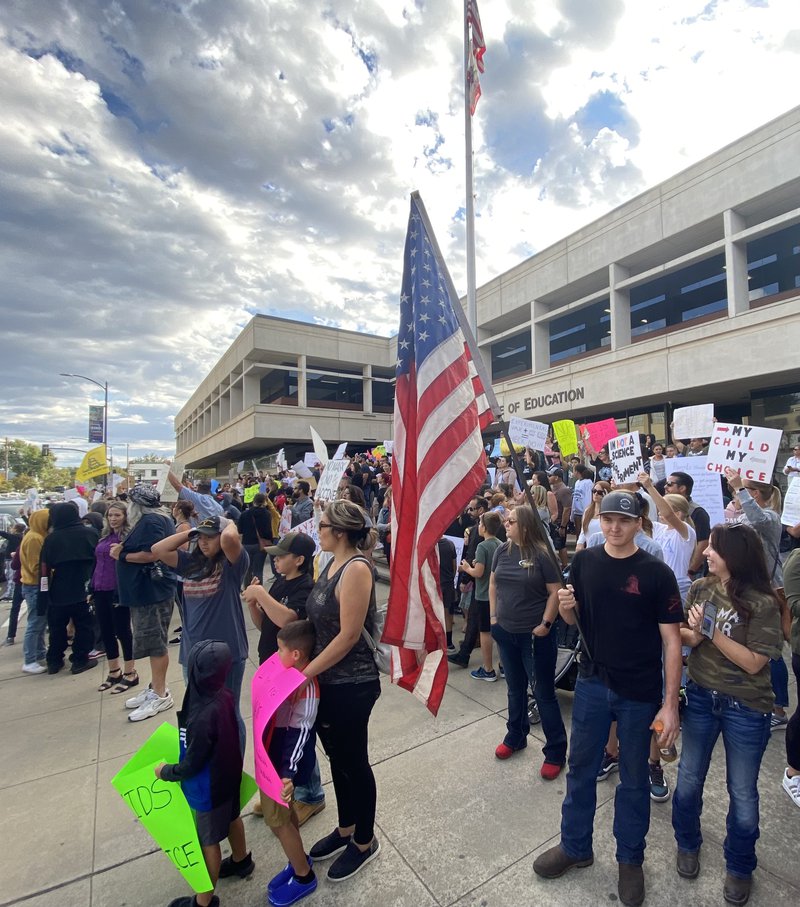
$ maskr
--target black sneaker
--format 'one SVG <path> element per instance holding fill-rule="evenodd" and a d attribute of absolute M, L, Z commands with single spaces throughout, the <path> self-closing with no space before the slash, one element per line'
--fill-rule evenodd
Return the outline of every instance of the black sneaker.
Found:
<path fill-rule="evenodd" d="M 352 839 L 352 836 L 343 837 L 339 834 L 338 829 L 334 829 L 330 834 L 316 842 L 316 844 L 310 849 L 309 855 L 313 861 L 318 862 L 329 859 L 344 851 Z"/>
<path fill-rule="evenodd" d="M 255 865 L 250 851 L 242 860 L 238 862 L 233 859 L 232 855 L 223 859 L 220 865 L 219 874 L 219 878 L 227 878 L 236 875 L 244 879 L 251 875 L 255 869 Z"/>
<path fill-rule="evenodd" d="M 469 664 L 469 658 L 465 658 L 457 652 L 458 653 L 452 654 L 448 654 L 447 659 L 450 663 L 458 666 L 462 668 L 467 668 Z"/>
<path fill-rule="evenodd" d="M 344 851 L 331 866 L 326 876 L 330 881 L 337 882 L 343 881 L 353 876 L 380 853 L 380 844 L 377 838 L 373 838 L 371 845 L 366 851 L 361 851 L 353 841 L 349 842 Z"/>
<path fill-rule="evenodd" d="M 605 749 L 604 751 L 603 760 L 597 776 L 597 781 L 602 781 L 609 777 L 612 772 L 619 770 L 619 756 L 611 756 Z"/>
<path fill-rule="evenodd" d="M 63 661 L 59 663 L 48 663 L 47 668 L 47 673 L 51 675 L 57 674 L 62 670 L 64 666 L 64 662 Z"/>
<path fill-rule="evenodd" d="M 95 667 L 99 664 L 96 659 L 88 659 L 87 661 L 80 663 L 73 663 L 70 672 L 74 675 L 82 673 Z"/>

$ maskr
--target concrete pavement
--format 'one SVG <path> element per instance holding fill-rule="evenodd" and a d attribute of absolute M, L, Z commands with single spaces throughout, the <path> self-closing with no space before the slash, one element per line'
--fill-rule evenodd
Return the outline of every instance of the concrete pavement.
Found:
<path fill-rule="evenodd" d="M 511 907 L 596 905 L 617 901 L 612 824 L 615 776 L 599 785 L 594 865 L 547 883 L 532 872 L 533 857 L 557 841 L 565 776 L 550 784 L 539 779 L 541 733 L 535 726 L 526 750 L 503 763 L 492 755 L 505 730 L 506 684 L 480 682 L 454 667 L 439 718 L 435 719 L 409 694 L 386 683 L 371 723 L 371 753 L 378 785 L 377 830 L 383 853 L 352 880 L 335 886 L 321 878 L 318 891 L 306 902 L 324 907 Z M 110 785 L 110 779 L 163 719 L 175 724 L 175 710 L 136 725 L 128 722 L 121 697 L 95 691 L 105 675 L 105 664 L 83 675 L 29 676 L 20 674 L 23 622 L 16 646 L 0 649 L 0 695 L 3 723 L 0 739 L 0 845 L 2 856 L 0 907 L 159 907 L 188 891 L 185 883 Z M 722 747 L 718 748 L 707 784 L 701 876 L 692 883 L 675 874 L 669 803 L 653 805 L 645 868 L 649 907 L 722 904 L 724 822 L 727 808 Z M 761 841 L 751 904 L 778 907 L 800 905 L 800 812 L 780 788 L 785 756 L 783 731 L 769 743 L 761 774 Z M 247 814 L 244 823 L 257 868 L 249 881 L 221 881 L 217 892 L 226 907 L 264 906 L 266 882 L 285 862 L 279 847 L 261 820 Z M 324 755 L 319 754 L 329 806 L 302 829 L 309 846 L 336 823 L 334 796 Z M 175 650 L 168 680 L 177 704 L 182 700 L 183 686 Z M 256 661 L 249 664 L 243 691 L 242 712 L 249 715 L 249 683 Z M 571 717 L 571 693 L 558 693 L 567 723 Z M 248 741 L 246 764 L 252 773 L 252 741 Z M 674 785 L 676 766 L 668 766 L 667 775 Z M 0 625 L 7 619 L 8 604 L 2 605 Z M 255 631 L 250 631 L 251 651 L 255 655 Z M 792 680 L 792 709 L 797 694 Z"/>

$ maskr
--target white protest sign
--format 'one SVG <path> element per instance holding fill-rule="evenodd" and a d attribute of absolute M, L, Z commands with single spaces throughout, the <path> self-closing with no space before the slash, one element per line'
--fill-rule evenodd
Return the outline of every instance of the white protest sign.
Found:
<path fill-rule="evenodd" d="M 694 483 L 690 499 L 707 511 L 711 526 L 725 523 L 724 504 L 722 494 L 722 486 L 720 478 L 717 474 L 707 471 L 706 466 L 709 458 L 704 456 L 696 457 L 666 458 L 664 462 L 667 476 L 677 472 L 684 472 L 692 478 Z"/>
<path fill-rule="evenodd" d="M 713 403 L 677 408 L 673 414 L 673 426 L 672 437 L 680 439 L 705 438 L 712 435 L 714 424 L 713 418 L 714 414 Z"/>
<path fill-rule="evenodd" d="M 489 478 L 491 487 L 494 487 L 495 483 L 496 471 L 497 473 L 496 467 L 487 467 L 487 471 Z"/>
<path fill-rule="evenodd" d="M 240 474 L 244 471 L 245 465 L 245 461 L 238 461 L 236 469 L 238 474 Z"/>
<path fill-rule="evenodd" d="M 75 488 L 66 488 L 63 494 L 65 503 L 66 502 L 83 498 L 79 491 Z"/>
<path fill-rule="evenodd" d="M 321 475 L 315 496 L 315 500 L 327 502 L 332 501 L 336 498 L 339 484 L 349 465 L 349 460 L 334 460 L 328 462 Z"/>
<path fill-rule="evenodd" d="M 617 485 L 626 484 L 636 481 L 636 477 L 643 467 L 643 463 L 638 432 L 633 432 L 618 436 L 608 441 L 608 448 L 611 464 L 613 478 Z"/>
<path fill-rule="evenodd" d="M 280 537 L 282 537 L 291 530 L 291 520 L 292 518 L 291 507 L 287 505 L 284 508 L 281 514 L 281 518 L 278 531 Z"/>
<path fill-rule="evenodd" d="M 346 455 L 347 442 L 342 442 L 337 448 L 333 458 L 335 460 L 343 460 Z"/>
<path fill-rule="evenodd" d="M 532 450 L 543 451 L 548 433 L 548 425 L 537 421 L 524 419 L 512 416 L 509 423 L 509 437 L 512 443 L 524 446 Z"/>
<path fill-rule="evenodd" d="M 322 465 L 320 460 L 316 452 L 305 452 L 304 455 L 303 462 L 306 467 L 310 468 Z"/>
<path fill-rule="evenodd" d="M 280 469 L 285 470 L 289 467 L 288 466 L 284 448 L 281 448 L 278 452 L 276 459 L 276 464 Z"/>
<path fill-rule="evenodd" d="M 765 483 L 771 483 L 776 459 L 782 436 L 782 430 L 761 427 L 724 423 L 715 423 L 711 438 L 707 466 L 708 471 L 723 474 L 725 467 L 730 467 L 741 475 L 744 479 Z"/>
<path fill-rule="evenodd" d="M 291 531 L 307 535 L 315 542 L 315 555 L 321 550 L 319 540 L 318 531 L 313 518 L 312 518 L 295 526 Z"/>
<path fill-rule="evenodd" d="M 782 524 L 788 526 L 795 526 L 800 524 L 800 478 L 795 478 L 790 483 L 785 496 L 781 520 Z"/>
<path fill-rule="evenodd" d="M 181 481 L 184 473 L 184 463 L 179 460 L 173 460 L 168 469 L 159 474 L 158 489 L 162 503 L 175 503 L 178 499 L 178 493 L 168 481 L 168 475 L 171 474 Z"/>
<path fill-rule="evenodd" d="M 393 440 L 385 440 L 383 443 L 384 448 L 387 455 L 393 455 Z"/>
<path fill-rule="evenodd" d="M 308 467 L 303 461 L 299 461 L 292 466 L 292 468 L 298 477 L 306 479 L 312 476 L 311 470 Z"/>
<path fill-rule="evenodd" d="M 463 536 L 459 537 L 457 536 L 445 535 L 444 537 L 454 544 L 455 550 L 456 571 L 455 572 L 454 584 L 457 589 L 458 585 L 458 576 L 459 572 L 458 568 L 461 562 L 463 554 L 463 550 L 465 545 L 465 541 Z"/>
<path fill-rule="evenodd" d="M 316 430 L 311 426 L 309 426 L 314 452 L 320 464 L 324 466 L 328 461 L 329 458 L 326 444 Z"/>

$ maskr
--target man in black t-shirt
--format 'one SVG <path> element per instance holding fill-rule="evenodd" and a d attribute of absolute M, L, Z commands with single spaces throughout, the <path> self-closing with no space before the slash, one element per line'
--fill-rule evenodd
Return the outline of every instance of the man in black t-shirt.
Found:
<path fill-rule="evenodd" d="M 534 872 L 545 878 L 557 878 L 570 868 L 588 866 L 593 862 L 592 835 L 596 803 L 596 780 L 611 722 L 616 719 L 620 744 L 620 781 L 615 800 L 614 832 L 617 843 L 620 900 L 626 905 L 640 905 L 644 898 L 643 858 L 650 815 L 650 794 L 648 764 L 651 730 L 657 730 L 659 747 L 670 747 L 679 733 L 678 696 L 681 668 L 680 623 L 683 617 L 679 590 L 673 573 L 665 564 L 637 547 L 633 539 L 641 527 L 641 503 L 633 493 L 615 491 L 604 497 L 599 515 L 606 544 L 579 552 L 572 563 L 571 584 L 559 592 L 559 611 L 567 624 L 578 623 L 582 636 L 580 674 L 575 688 L 566 797 L 562 806 L 561 843 L 536 858 Z M 662 650 L 664 694 L 662 703 Z"/>

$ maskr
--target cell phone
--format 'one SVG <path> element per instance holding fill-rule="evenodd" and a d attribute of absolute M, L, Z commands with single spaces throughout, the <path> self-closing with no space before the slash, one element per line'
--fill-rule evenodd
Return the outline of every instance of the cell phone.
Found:
<path fill-rule="evenodd" d="M 716 626 L 717 607 L 711 601 L 706 601 L 703 606 L 703 613 L 700 630 L 700 635 L 712 641 Z"/>

